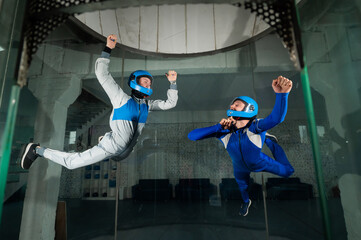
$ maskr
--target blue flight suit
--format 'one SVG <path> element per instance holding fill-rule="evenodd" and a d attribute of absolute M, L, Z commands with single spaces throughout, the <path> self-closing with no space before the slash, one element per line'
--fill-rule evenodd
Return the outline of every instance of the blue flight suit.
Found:
<path fill-rule="evenodd" d="M 244 202 L 249 202 L 249 196 L 247 190 L 251 172 L 258 172 L 263 171 L 272 173 L 284 177 L 288 177 L 293 174 L 294 170 L 287 158 L 282 148 L 275 142 L 270 139 L 265 137 L 267 131 L 283 121 L 287 111 L 287 107 L 288 93 L 276 93 L 276 102 L 272 112 L 269 116 L 263 119 L 256 119 L 245 127 L 234 131 L 223 129 L 220 123 L 213 126 L 193 130 L 188 134 L 188 138 L 194 141 L 212 137 L 218 138 L 224 145 L 232 160 L 235 178 L 239 186 Z M 264 142 L 270 149 L 275 160 L 261 152 L 263 145 Z"/>

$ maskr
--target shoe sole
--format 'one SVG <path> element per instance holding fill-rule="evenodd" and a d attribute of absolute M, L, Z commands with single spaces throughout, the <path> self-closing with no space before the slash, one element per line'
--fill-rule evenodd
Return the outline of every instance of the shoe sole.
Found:
<path fill-rule="evenodd" d="M 243 215 L 241 214 L 238 214 L 242 216 L 247 216 L 248 214 L 249 207 L 250 207 L 252 202 L 251 201 L 249 198 L 249 204 L 247 208 L 247 212 Z"/>
<path fill-rule="evenodd" d="M 29 143 L 26 147 L 22 155 L 21 163 L 21 167 L 24 169 L 25 169 L 23 165 L 25 158 L 28 153 L 30 148 L 34 143 Z"/>

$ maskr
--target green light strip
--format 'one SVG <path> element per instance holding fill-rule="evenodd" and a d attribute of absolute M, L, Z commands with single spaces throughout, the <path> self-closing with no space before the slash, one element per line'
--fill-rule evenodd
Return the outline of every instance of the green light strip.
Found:
<path fill-rule="evenodd" d="M 1 144 L 2 148 L 1 147 L 0 160 L 0 223 L 1 225 L 1 220 L 3 204 L 6 184 L 9 164 L 10 160 L 12 143 L 13 139 L 13 134 L 15 126 L 20 92 L 20 86 L 14 85 L 12 87 L 9 105 L 7 117 L 3 136 Z"/>
<path fill-rule="evenodd" d="M 301 72 L 301 78 L 304 98 L 305 102 L 306 112 L 308 120 L 308 124 L 314 160 L 315 169 L 320 198 L 321 211 L 323 219 L 323 223 L 325 234 L 325 239 L 331 240 L 331 233 L 329 213 L 325 187 L 324 183 L 324 179 L 322 167 L 322 161 L 319 146 L 315 117 L 313 107 L 311 92 L 310 88 L 308 72 L 306 62 L 305 60 L 305 66 Z"/>

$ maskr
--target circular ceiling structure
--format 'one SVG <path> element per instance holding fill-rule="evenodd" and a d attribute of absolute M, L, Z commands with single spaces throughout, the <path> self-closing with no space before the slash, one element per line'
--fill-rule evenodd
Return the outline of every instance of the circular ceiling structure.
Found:
<path fill-rule="evenodd" d="M 140 6 L 96 11 L 83 13 L 75 16 L 84 25 L 99 34 L 105 37 L 111 34 L 115 34 L 118 38 L 118 42 L 122 45 L 140 51 L 161 54 L 195 54 L 218 51 L 245 43 L 260 35 L 270 28 L 262 19 L 244 8 L 229 4 L 211 4 L 185 4 Z"/>

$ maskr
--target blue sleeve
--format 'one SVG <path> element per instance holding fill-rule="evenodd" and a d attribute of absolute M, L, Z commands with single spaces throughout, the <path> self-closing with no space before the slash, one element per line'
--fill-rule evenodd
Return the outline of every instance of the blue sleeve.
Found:
<path fill-rule="evenodd" d="M 263 119 L 258 120 L 255 127 L 257 132 L 261 132 L 266 131 L 274 127 L 283 121 L 285 117 L 287 112 L 288 98 L 289 93 L 276 93 L 276 100 L 275 105 L 270 115 Z"/>
<path fill-rule="evenodd" d="M 229 130 L 224 130 L 219 123 L 213 126 L 203 128 L 199 128 L 192 131 L 188 134 L 188 138 L 193 141 L 199 140 L 212 137 L 216 137 L 219 138 L 224 135 L 230 132 Z"/>
<path fill-rule="evenodd" d="M 102 52 L 100 57 L 103 58 L 105 58 L 109 59 L 110 57 L 110 53 L 103 51 Z"/>

